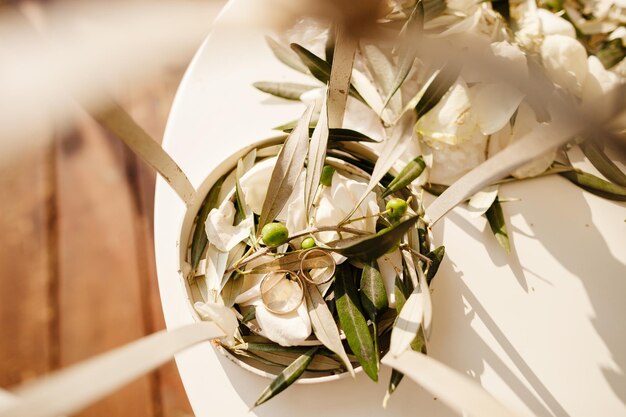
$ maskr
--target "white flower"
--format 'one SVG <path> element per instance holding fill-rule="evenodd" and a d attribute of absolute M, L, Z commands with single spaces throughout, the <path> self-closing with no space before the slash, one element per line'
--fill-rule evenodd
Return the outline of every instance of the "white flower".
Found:
<path fill-rule="evenodd" d="M 194 305 L 195 310 L 203 320 L 213 321 L 225 334 L 225 337 L 221 340 L 228 346 L 235 346 L 235 341 L 234 336 L 238 326 L 238 321 L 234 312 L 222 304 L 196 302 Z"/>
<path fill-rule="evenodd" d="M 253 219 L 250 217 L 245 219 L 235 226 L 233 225 L 236 212 L 234 205 L 230 200 L 225 200 L 218 209 L 212 209 L 209 214 L 205 223 L 205 228 L 208 240 L 222 252 L 227 252 L 234 248 L 239 243 L 249 236 L 251 231 Z"/>
<path fill-rule="evenodd" d="M 620 82 L 620 78 L 614 73 L 605 69 L 599 59 L 594 56 L 589 56 L 587 61 L 588 67 L 588 73 L 583 87 L 582 96 L 583 102 L 587 102 L 595 99 L 606 93 L 616 86 Z"/>
<path fill-rule="evenodd" d="M 546 37 L 541 46 L 540 51 L 544 66 L 548 75 L 552 81 L 576 95 L 580 95 L 588 71 L 587 64 L 587 55 L 584 47 L 575 39 L 561 35 L 551 35 Z"/>
<path fill-rule="evenodd" d="M 290 346 L 299 345 L 308 338 L 312 330 L 307 308 L 304 301 L 295 311 L 290 313 L 279 315 L 272 313 L 266 309 L 261 300 L 257 300 L 254 304 L 256 309 L 256 319 L 265 337 L 283 346 Z"/>
<path fill-rule="evenodd" d="M 430 172 L 430 182 L 449 184 L 485 160 L 487 137 L 505 126 L 523 98 L 522 94 L 514 88 L 500 83 L 479 83 L 469 89 L 463 80 L 458 80 L 449 91 L 432 110 L 420 119 L 416 125 L 416 130 L 422 139 L 431 149 L 433 157 L 433 166 Z"/>

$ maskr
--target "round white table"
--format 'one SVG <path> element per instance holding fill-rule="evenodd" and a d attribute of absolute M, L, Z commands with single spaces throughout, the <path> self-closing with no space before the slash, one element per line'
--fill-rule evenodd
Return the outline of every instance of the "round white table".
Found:
<path fill-rule="evenodd" d="M 429 354 L 473 378 L 500 400 L 524 415 L 551 416 L 626 416 L 626 329 L 623 321 L 626 316 L 626 204 L 603 200 L 579 189 L 558 176 L 504 186 L 500 195 L 522 199 L 503 205 L 514 252 L 508 256 L 496 243 L 484 218 L 471 218 L 466 210 L 459 206 L 434 228 L 436 242 L 446 244 L 446 258 L 433 284 L 434 322 Z M 197 53 L 180 86 L 169 119 L 163 146 L 175 159 L 196 186 L 225 158 L 248 143 L 276 134 L 270 128 L 295 118 L 304 110 L 301 104 L 268 97 L 251 86 L 257 80 L 310 82 L 274 59 L 260 32 L 218 26 Z M 222 415 L 283 417 L 302 416 L 450 416 L 454 413 L 410 380 L 404 380 L 385 411 L 381 406 L 390 371 L 385 368 L 377 385 L 362 375 L 326 384 L 297 385 L 252 412 L 247 411 L 270 380 L 253 375 L 225 359 L 206 342 L 182 353 L 175 359 L 193 409 L 198 417 Z M 193 321 L 178 274 L 178 241 L 185 206 L 160 178 L 156 186 L 155 241 L 159 286 L 167 327 L 175 328 Z M 223 13 L 234 13 L 249 0 L 232 0 Z"/>

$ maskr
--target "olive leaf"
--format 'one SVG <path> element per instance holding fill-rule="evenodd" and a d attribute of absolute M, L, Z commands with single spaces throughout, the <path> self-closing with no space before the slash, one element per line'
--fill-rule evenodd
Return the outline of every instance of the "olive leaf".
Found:
<path fill-rule="evenodd" d="M 304 251 L 296 251 L 294 252 L 290 252 L 282 256 L 260 264 L 251 269 L 249 273 L 256 274 L 260 274 L 267 273 L 278 270 L 294 271 L 298 271 L 301 269 L 310 269 L 328 267 L 327 255 L 322 252 L 315 252 L 306 257 L 304 261 L 302 259 Z M 324 261 L 319 260 L 324 259 Z"/>
<path fill-rule="evenodd" d="M 235 304 L 235 300 L 239 295 L 241 291 L 244 280 L 240 274 L 237 274 L 228 280 L 222 289 L 220 294 L 225 306 L 230 308 Z"/>
<path fill-rule="evenodd" d="M 394 78 L 395 70 L 391 59 L 380 49 L 374 44 L 361 41 L 360 50 L 368 71 L 376 87 L 378 98 L 377 103 L 377 107 L 371 105 L 377 113 L 382 114 L 389 103 L 391 110 L 394 114 L 398 114 L 402 107 L 401 95 L 395 95 L 390 103 L 383 101 L 383 98 L 387 97 L 394 86 Z M 359 89 L 359 85 L 356 86 L 364 96 L 362 89 Z"/>
<path fill-rule="evenodd" d="M 490 208 L 484 213 L 489 223 L 491 229 L 499 244 L 504 248 L 507 253 L 510 253 L 510 244 L 503 212 L 501 205 L 498 198 L 496 198 Z"/>
<path fill-rule="evenodd" d="M 417 287 L 407 299 L 399 313 L 398 318 L 392 330 L 391 336 L 390 353 L 393 355 L 398 355 L 408 349 L 421 326 L 424 314 L 424 298 Z"/>
<path fill-rule="evenodd" d="M 305 291 L 306 304 L 314 333 L 320 342 L 339 357 L 343 362 L 350 374 L 354 377 L 354 371 L 342 343 L 338 327 L 332 314 L 317 287 L 317 286 L 307 283 Z"/>
<path fill-rule="evenodd" d="M 332 65 L 335 47 L 337 31 L 337 24 L 332 24 L 329 29 L 327 39 L 325 45 L 325 57 L 327 62 Z"/>
<path fill-rule="evenodd" d="M 609 182 L 589 173 L 576 169 L 566 172 L 561 172 L 558 174 L 587 191 L 603 198 L 618 201 L 626 201 L 626 188 L 616 184 Z"/>
<path fill-rule="evenodd" d="M 221 177 L 213 186 L 210 190 L 201 208 L 196 221 L 196 226 L 192 238 L 192 242 L 190 251 L 191 255 L 191 262 L 192 270 L 196 269 L 208 243 L 208 239 L 205 230 L 205 223 L 210 211 L 217 206 L 220 192 L 224 177 Z"/>
<path fill-rule="evenodd" d="M 440 246 L 432 251 L 426 255 L 431 261 L 431 262 L 426 275 L 427 283 L 429 286 L 434 278 L 444 257 L 445 253 L 445 246 Z"/>
<path fill-rule="evenodd" d="M 330 64 L 297 43 L 292 43 L 291 48 L 300 58 L 302 62 L 309 70 L 312 75 L 320 81 L 327 84 L 330 80 L 331 68 Z M 353 85 L 350 85 L 350 95 L 359 100 L 365 103 L 363 98 L 354 87 Z"/>
<path fill-rule="evenodd" d="M 371 191 L 375 188 L 397 161 L 404 152 L 408 142 L 412 136 L 410 133 L 415 122 L 414 117 L 407 111 L 393 127 L 389 138 L 384 141 L 383 148 L 371 174 L 368 185 L 360 199 L 349 214 L 345 217 L 344 221 L 347 221 L 356 211 Z"/>
<path fill-rule="evenodd" d="M 270 180 L 265 200 L 262 207 L 257 230 L 261 230 L 266 223 L 273 221 L 283 208 L 292 193 L 298 177 L 303 168 L 309 141 L 308 129 L 314 106 L 313 104 L 308 106 L 298 124 L 286 140 L 277 158 Z"/>
<path fill-rule="evenodd" d="M 446 64 L 433 78 L 426 88 L 415 106 L 415 111 L 418 120 L 436 106 L 457 79 L 460 73 L 461 67 L 456 61 L 451 61 Z"/>
<path fill-rule="evenodd" d="M 282 371 L 263 392 L 254 404 L 255 407 L 260 405 L 269 400 L 287 388 L 302 375 L 312 360 L 319 347 L 313 347 L 294 361 L 294 362 Z"/>
<path fill-rule="evenodd" d="M 498 191 L 499 189 L 497 185 L 491 185 L 473 195 L 469 200 L 468 205 L 469 215 L 474 218 L 479 217 L 485 213 L 493 204 L 493 203 L 498 196 Z"/>
<path fill-rule="evenodd" d="M 366 320 L 361 311 L 359 298 L 350 266 L 343 263 L 337 269 L 337 275 L 335 281 L 335 294 L 337 311 L 341 325 L 349 345 L 367 375 L 374 381 L 378 381 L 378 362 L 373 339 L 367 324 Z"/>
<path fill-rule="evenodd" d="M 329 128 L 329 141 L 336 142 L 360 142 L 379 143 L 379 141 L 372 138 L 360 132 L 354 130 L 342 128 Z M 282 130 L 283 132 L 290 133 L 294 128 L 290 126 Z M 309 128 L 309 134 L 312 135 L 314 131 L 317 120 L 314 126 Z"/>
<path fill-rule="evenodd" d="M 586 140 L 580 144 L 580 148 L 596 169 L 610 181 L 625 188 L 626 186 L 626 175 L 603 151 L 597 142 L 593 140 Z"/>
<path fill-rule="evenodd" d="M 312 86 L 304 84 L 287 82 L 276 82 L 262 81 L 253 83 L 254 87 L 263 92 L 282 98 L 290 100 L 300 100 L 300 96 L 304 93 L 313 89 L 318 88 L 317 86 Z"/>
<path fill-rule="evenodd" d="M 387 391 L 383 400 L 383 408 L 386 408 L 388 401 L 399 385 L 404 377 L 403 373 L 393 368 L 390 378 L 388 386 Z M 421 328 L 411 343 L 410 347 L 412 351 L 420 352 L 426 354 L 426 346 L 424 337 Z"/>
<path fill-rule="evenodd" d="M 375 234 L 368 235 L 363 237 L 357 237 L 339 240 L 328 244 L 328 250 L 336 252 L 346 257 L 364 262 L 368 262 L 378 258 L 383 255 L 400 242 L 405 233 L 417 222 L 418 216 L 411 216 L 391 226 L 381 230 Z"/>
<path fill-rule="evenodd" d="M 329 136 L 327 102 L 328 96 L 326 92 L 323 100 L 319 120 L 313 132 L 309 143 L 307 165 L 304 190 L 305 211 L 308 219 L 315 194 L 318 188 L 326 156 L 326 152 Z"/>
<path fill-rule="evenodd" d="M 375 323 L 379 314 L 388 308 L 388 302 L 387 295 L 382 276 L 376 261 L 375 260 L 364 264 L 361 277 L 360 286 L 360 295 L 362 306 L 372 322 Z"/>
<path fill-rule="evenodd" d="M 276 41 L 272 38 L 266 35 L 266 41 L 276 58 L 282 62 L 286 65 L 297 71 L 301 72 L 305 74 L 309 74 L 310 72 L 306 65 L 303 64 L 302 61 L 294 51 Z"/>
<path fill-rule="evenodd" d="M 422 156 L 418 156 L 409 162 L 394 179 L 386 188 L 382 195 L 383 199 L 384 198 L 407 186 L 418 177 L 419 177 L 424 170 L 426 165 Z"/>
<path fill-rule="evenodd" d="M 440 196 L 448 187 L 448 186 L 440 184 L 430 183 L 425 183 L 422 188 L 425 190 L 429 193 L 435 196 Z"/>
<path fill-rule="evenodd" d="M 375 352 L 377 356 L 377 361 L 379 361 L 378 323 L 379 314 L 388 308 L 388 302 L 387 295 L 383 280 L 376 260 L 365 264 L 361 274 L 360 289 L 361 304 L 372 322 Z"/>
<path fill-rule="evenodd" d="M 415 43 L 419 38 L 420 34 L 423 30 L 424 22 L 424 7 L 422 0 L 418 0 L 409 17 L 400 32 L 400 45 L 405 46 L 398 53 L 399 60 L 398 67 L 392 87 L 389 90 L 383 108 L 386 108 L 396 93 L 401 87 L 413 66 L 416 56 L 416 50 Z"/>

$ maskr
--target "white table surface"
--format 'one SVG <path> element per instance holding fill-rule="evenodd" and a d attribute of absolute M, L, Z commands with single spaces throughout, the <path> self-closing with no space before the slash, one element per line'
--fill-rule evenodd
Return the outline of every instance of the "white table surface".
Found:
<path fill-rule="evenodd" d="M 473 378 L 495 396 L 524 415 L 551 416 L 626 416 L 626 301 L 626 205 L 603 200 L 580 190 L 559 177 L 528 181 L 503 187 L 502 196 L 522 198 L 504 205 L 514 253 L 508 256 L 495 242 L 484 218 L 471 219 L 464 208 L 457 208 L 434 228 L 436 242 L 446 244 L 447 256 L 433 284 L 434 324 L 429 354 Z M 295 118 L 303 110 L 301 105 L 268 97 L 252 88 L 252 82 L 263 80 L 299 81 L 302 76 L 276 61 L 259 33 L 231 28 L 217 28 L 200 49 L 181 84 L 170 117 L 163 145 L 197 186 L 213 168 L 227 156 L 250 142 L 273 135 L 272 127 Z M 372 383 L 363 375 L 325 384 L 295 386 L 258 409 L 247 411 L 270 380 L 253 375 L 223 358 L 206 342 L 176 356 L 178 367 L 195 414 L 199 417 L 220 415 L 237 416 L 400 416 L 417 415 L 435 417 L 456 415 L 414 383 L 404 380 L 385 411 L 381 406 L 390 370 L 383 370 L 379 384 Z M 156 186 L 155 241 L 160 291 L 167 327 L 175 328 L 193 321 L 177 271 L 179 226 L 186 207 L 160 178 Z M 234 13 L 246 0 L 231 2 L 224 13 Z"/>

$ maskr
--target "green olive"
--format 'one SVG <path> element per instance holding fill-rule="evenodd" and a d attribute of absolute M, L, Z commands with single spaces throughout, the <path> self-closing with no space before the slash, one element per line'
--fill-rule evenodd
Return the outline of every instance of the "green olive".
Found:
<path fill-rule="evenodd" d="M 335 168 L 329 165 L 325 165 L 322 170 L 322 171 L 320 179 L 320 184 L 330 187 L 332 183 L 333 176 L 335 172 Z"/>
<path fill-rule="evenodd" d="M 388 211 L 388 217 L 392 220 L 398 220 L 406 213 L 408 206 L 406 201 L 402 199 L 398 198 L 393 198 L 387 202 L 386 207 Z"/>
<path fill-rule="evenodd" d="M 262 237 L 263 243 L 269 247 L 275 248 L 287 242 L 289 236 L 289 232 L 286 226 L 279 222 L 273 222 L 265 225 L 262 229 Z"/>
<path fill-rule="evenodd" d="M 301 246 L 302 249 L 308 249 L 312 248 L 316 246 L 315 240 L 311 237 L 307 237 L 302 241 Z"/>

